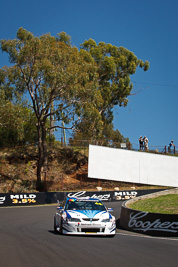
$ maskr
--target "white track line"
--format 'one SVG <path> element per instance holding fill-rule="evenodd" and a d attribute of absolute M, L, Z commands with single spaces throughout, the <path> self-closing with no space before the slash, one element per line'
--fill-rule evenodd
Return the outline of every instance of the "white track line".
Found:
<path fill-rule="evenodd" d="M 130 236 L 133 237 L 131 236 L 142 238 L 154 239 L 167 240 L 174 241 L 178 241 L 178 237 L 177 239 L 172 238 L 160 237 L 156 237 L 150 236 L 140 235 L 128 234 L 120 233 L 116 233 L 116 235 Z"/>

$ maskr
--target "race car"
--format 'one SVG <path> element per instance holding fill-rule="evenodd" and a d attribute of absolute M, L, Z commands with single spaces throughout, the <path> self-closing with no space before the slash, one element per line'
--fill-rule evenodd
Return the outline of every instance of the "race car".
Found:
<path fill-rule="evenodd" d="M 64 204 L 64 207 L 57 207 L 57 210 L 54 216 L 54 231 L 61 234 L 74 235 L 96 235 L 113 236 L 115 235 L 116 227 L 115 217 L 108 212 L 113 210 L 111 209 L 107 209 L 101 200 L 93 198 L 71 198 L 67 198 Z"/>

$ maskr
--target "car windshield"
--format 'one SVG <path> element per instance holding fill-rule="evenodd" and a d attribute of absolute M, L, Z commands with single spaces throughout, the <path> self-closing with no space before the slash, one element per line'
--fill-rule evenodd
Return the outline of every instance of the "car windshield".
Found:
<path fill-rule="evenodd" d="M 66 204 L 65 210 L 95 210 L 106 211 L 106 208 L 102 202 L 98 200 L 79 200 L 69 199 Z"/>

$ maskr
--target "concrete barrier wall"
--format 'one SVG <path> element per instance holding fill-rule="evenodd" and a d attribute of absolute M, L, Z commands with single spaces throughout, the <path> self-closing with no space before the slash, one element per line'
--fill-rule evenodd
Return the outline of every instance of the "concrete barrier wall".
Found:
<path fill-rule="evenodd" d="M 122 204 L 122 206 L 120 218 L 120 225 L 123 229 L 135 232 L 149 235 L 154 236 L 167 236 L 178 237 L 178 214 L 166 214 L 152 213 L 141 211 L 136 210 L 129 208 L 129 204 L 131 204 L 134 202 L 139 200 L 157 197 L 164 195 L 173 194 L 178 194 L 178 189 L 173 189 L 171 190 L 166 190 L 157 192 L 147 195 L 143 195 L 127 201 Z"/>
<path fill-rule="evenodd" d="M 166 214 L 150 213 L 141 211 L 133 210 L 128 208 L 123 204 L 121 212 L 120 223 L 120 225 L 123 229 L 135 232 L 149 235 L 154 236 L 171 236 L 178 237 L 178 215 Z"/>
<path fill-rule="evenodd" d="M 178 187 L 178 157 L 142 152 L 126 150 L 124 149 L 117 149 L 99 146 L 89 145 L 89 165 L 88 178 L 94 178 L 110 180 L 138 183 L 154 185 L 167 186 Z"/>

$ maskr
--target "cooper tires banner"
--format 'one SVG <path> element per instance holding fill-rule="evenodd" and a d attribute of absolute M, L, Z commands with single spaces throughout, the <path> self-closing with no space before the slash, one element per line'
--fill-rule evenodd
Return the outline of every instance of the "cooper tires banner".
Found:
<path fill-rule="evenodd" d="M 140 211 L 130 209 L 125 206 L 125 203 L 123 203 L 121 212 L 120 221 L 120 225 L 123 229 L 135 232 L 149 235 L 154 236 L 171 236 L 178 237 L 178 215 L 166 214 L 151 213 Z"/>

